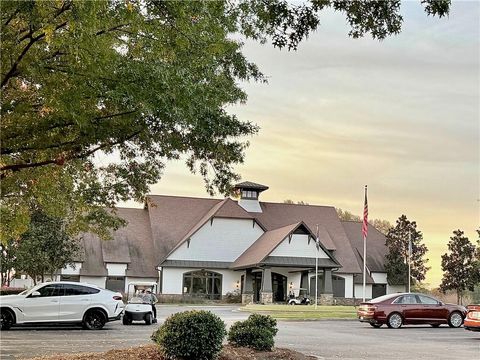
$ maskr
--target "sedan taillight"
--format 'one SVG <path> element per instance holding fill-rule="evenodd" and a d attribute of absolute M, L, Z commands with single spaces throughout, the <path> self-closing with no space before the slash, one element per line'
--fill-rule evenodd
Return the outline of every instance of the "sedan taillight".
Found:
<path fill-rule="evenodd" d="M 114 295 L 113 298 L 115 300 L 122 300 L 122 296 L 118 295 Z"/>

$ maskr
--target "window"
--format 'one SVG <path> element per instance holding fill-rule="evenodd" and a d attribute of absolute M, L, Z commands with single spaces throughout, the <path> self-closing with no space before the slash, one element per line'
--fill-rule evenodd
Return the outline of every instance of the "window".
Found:
<path fill-rule="evenodd" d="M 438 301 L 434 299 L 427 296 L 419 295 L 418 294 L 418 298 L 419 298 L 421 303 L 427 305 L 438 305 Z"/>
<path fill-rule="evenodd" d="M 116 292 L 125 292 L 125 277 L 121 276 L 108 276 L 106 282 L 106 289 Z"/>
<path fill-rule="evenodd" d="M 242 198 L 251 199 L 257 199 L 258 197 L 258 192 L 256 191 L 246 190 L 242 190 Z"/>
<path fill-rule="evenodd" d="M 219 299 L 221 295 L 222 275 L 217 273 L 203 270 L 190 272 L 185 273 L 183 277 L 183 294 L 186 295 L 199 296 L 208 298 L 213 299 Z"/>
<path fill-rule="evenodd" d="M 415 295 L 406 295 L 396 299 L 393 303 L 400 304 L 417 304 L 417 300 Z"/>
<path fill-rule="evenodd" d="M 101 290 L 97 289 L 79 285 L 69 284 L 64 284 L 65 292 L 65 296 L 85 295 L 89 295 L 98 293 Z"/>
<path fill-rule="evenodd" d="M 78 275 L 61 275 L 60 278 L 61 281 L 67 281 L 76 282 L 80 282 L 80 276 Z"/>
<path fill-rule="evenodd" d="M 64 290 L 61 284 L 51 284 L 42 287 L 36 290 L 40 293 L 40 297 L 47 297 L 62 296 L 64 292 Z"/>

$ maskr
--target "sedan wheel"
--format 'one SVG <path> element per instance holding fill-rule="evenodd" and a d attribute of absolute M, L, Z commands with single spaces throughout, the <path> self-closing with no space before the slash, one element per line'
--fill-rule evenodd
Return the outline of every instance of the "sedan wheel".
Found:
<path fill-rule="evenodd" d="M 389 328 L 397 329 L 401 327 L 403 322 L 403 320 L 400 314 L 396 313 L 394 313 L 390 315 L 387 321 L 387 324 Z"/>
<path fill-rule="evenodd" d="M 105 324 L 105 316 L 99 311 L 90 311 L 85 315 L 83 324 L 86 329 L 93 330 L 98 330 L 102 329 Z"/>
<path fill-rule="evenodd" d="M 448 322 L 449 326 L 453 328 L 457 328 L 461 326 L 463 323 L 463 318 L 461 314 L 459 312 L 455 311 L 456 312 L 451 313 L 449 317 Z"/>

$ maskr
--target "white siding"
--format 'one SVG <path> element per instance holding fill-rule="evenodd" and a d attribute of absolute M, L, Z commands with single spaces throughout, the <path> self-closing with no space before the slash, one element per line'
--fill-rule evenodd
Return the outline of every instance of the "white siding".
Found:
<path fill-rule="evenodd" d="M 17 279 L 15 279 L 11 280 L 10 285 L 11 287 L 22 288 L 29 288 L 33 286 L 34 284 L 33 279 L 29 277 L 25 276 L 21 276 L 25 278 Z"/>
<path fill-rule="evenodd" d="M 195 268 L 163 268 L 163 294 L 177 294 L 181 295 L 183 292 L 182 285 L 183 287 L 183 274 L 187 272 L 193 271 L 200 270 Z M 226 293 L 235 291 L 237 288 L 237 280 L 240 289 L 240 281 L 242 272 L 234 271 L 223 269 L 206 269 L 204 270 L 215 272 L 223 275 L 222 280 L 222 295 L 225 295 Z"/>
<path fill-rule="evenodd" d="M 345 280 L 345 298 L 353 298 L 353 274 L 339 274 L 333 273 L 333 275 L 344 278 Z"/>
<path fill-rule="evenodd" d="M 355 284 L 355 298 L 360 299 L 364 298 L 363 297 L 363 285 L 361 284 Z M 372 297 L 372 286 L 371 284 L 367 284 L 366 287 L 366 293 L 365 295 L 366 299 L 371 299 Z"/>
<path fill-rule="evenodd" d="M 230 262 L 234 261 L 264 233 L 257 223 L 253 227 L 253 220 L 247 219 L 232 219 L 214 218 L 212 224 L 210 220 L 192 236 L 189 245 L 186 241 L 173 253 L 167 259 L 172 260 L 219 261 Z"/>
<path fill-rule="evenodd" d="M 402 292 L 406 292 L 406 288 L 405 285 L 387 285 L 387 294 L 390 294 Z"/>
<path fill-rule="evenodd" d="M 288 235 L 280 244 L 269 256 L 280 256 L 297 257 L 301 257 L 314 258 L 316 253 L 316 247 L 315 242 L 312 238 L 308 243 L 308 235 L 298 234 L 293 234 L 291 241 L 290 241 Z M 328 258 L 328 256 L 321 248 L 318 253 L 319 258 Z"/>
<path fill-rule="evenodd" d="M 66 267 L 61 270 L 61 274 L 64 275 L 78 275 L 80 274 L 80 270 L 82 266 L 82 263 L 80 262 L 76 262 L 75 261 L 74 266 L 67 265 Z"/>
<path fill-rule="evenodd" d="M 127 267 L 127 264 L 125 263 L 107 263 L 106 266 L 108 272 L 108 276 L 125 276 Z"/>
<path fill-rule="evenodd" d="M 372 278 L 376 284 L 387 284 L 387 274 L 383 272 L 372 272 L 371 275 Z"/>
<path fill-rule="evenodd" d="M 262 213 L 262 210 L 258 200 L 252 199 L 241 199 L 238 201 L 238 205 L 240 206 L 248 212 Z"/>
<path fill-rule="evenodd" d="M 80 276 L 80 282 L 82 282 L 98 286 L 102 288 L 105 288 L 106 282 L 106 277 L 98 276 Z"/>

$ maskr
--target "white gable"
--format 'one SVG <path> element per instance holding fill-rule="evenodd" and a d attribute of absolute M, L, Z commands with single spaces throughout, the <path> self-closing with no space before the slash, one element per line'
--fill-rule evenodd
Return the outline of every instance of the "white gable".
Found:
<path fill-rule="evenodd" d="M 308 240 L 309 236 L 302 234 L 292 234 L 291 241 L 288 235 L 273 252 L 268 255 L 271 256 L 279 256 L 298 257 L 315 258 L 317 249 L 316 251 L 315 241 L 312 239 Z M 318 258 L 330 258 L 321 248 L 318 253 Z"/>
<path fill-rule="evenodd" d="M 236 219 L 214 218 L 212 223 L 210 220 L 205 224 L 191 237 L 189 242 L 184 243 L 167 258 L 169 260 L 185 260 L 208 261 L 216 261 L 233 262 L 264 233 L 261 227 L 250 219 Z"/>

